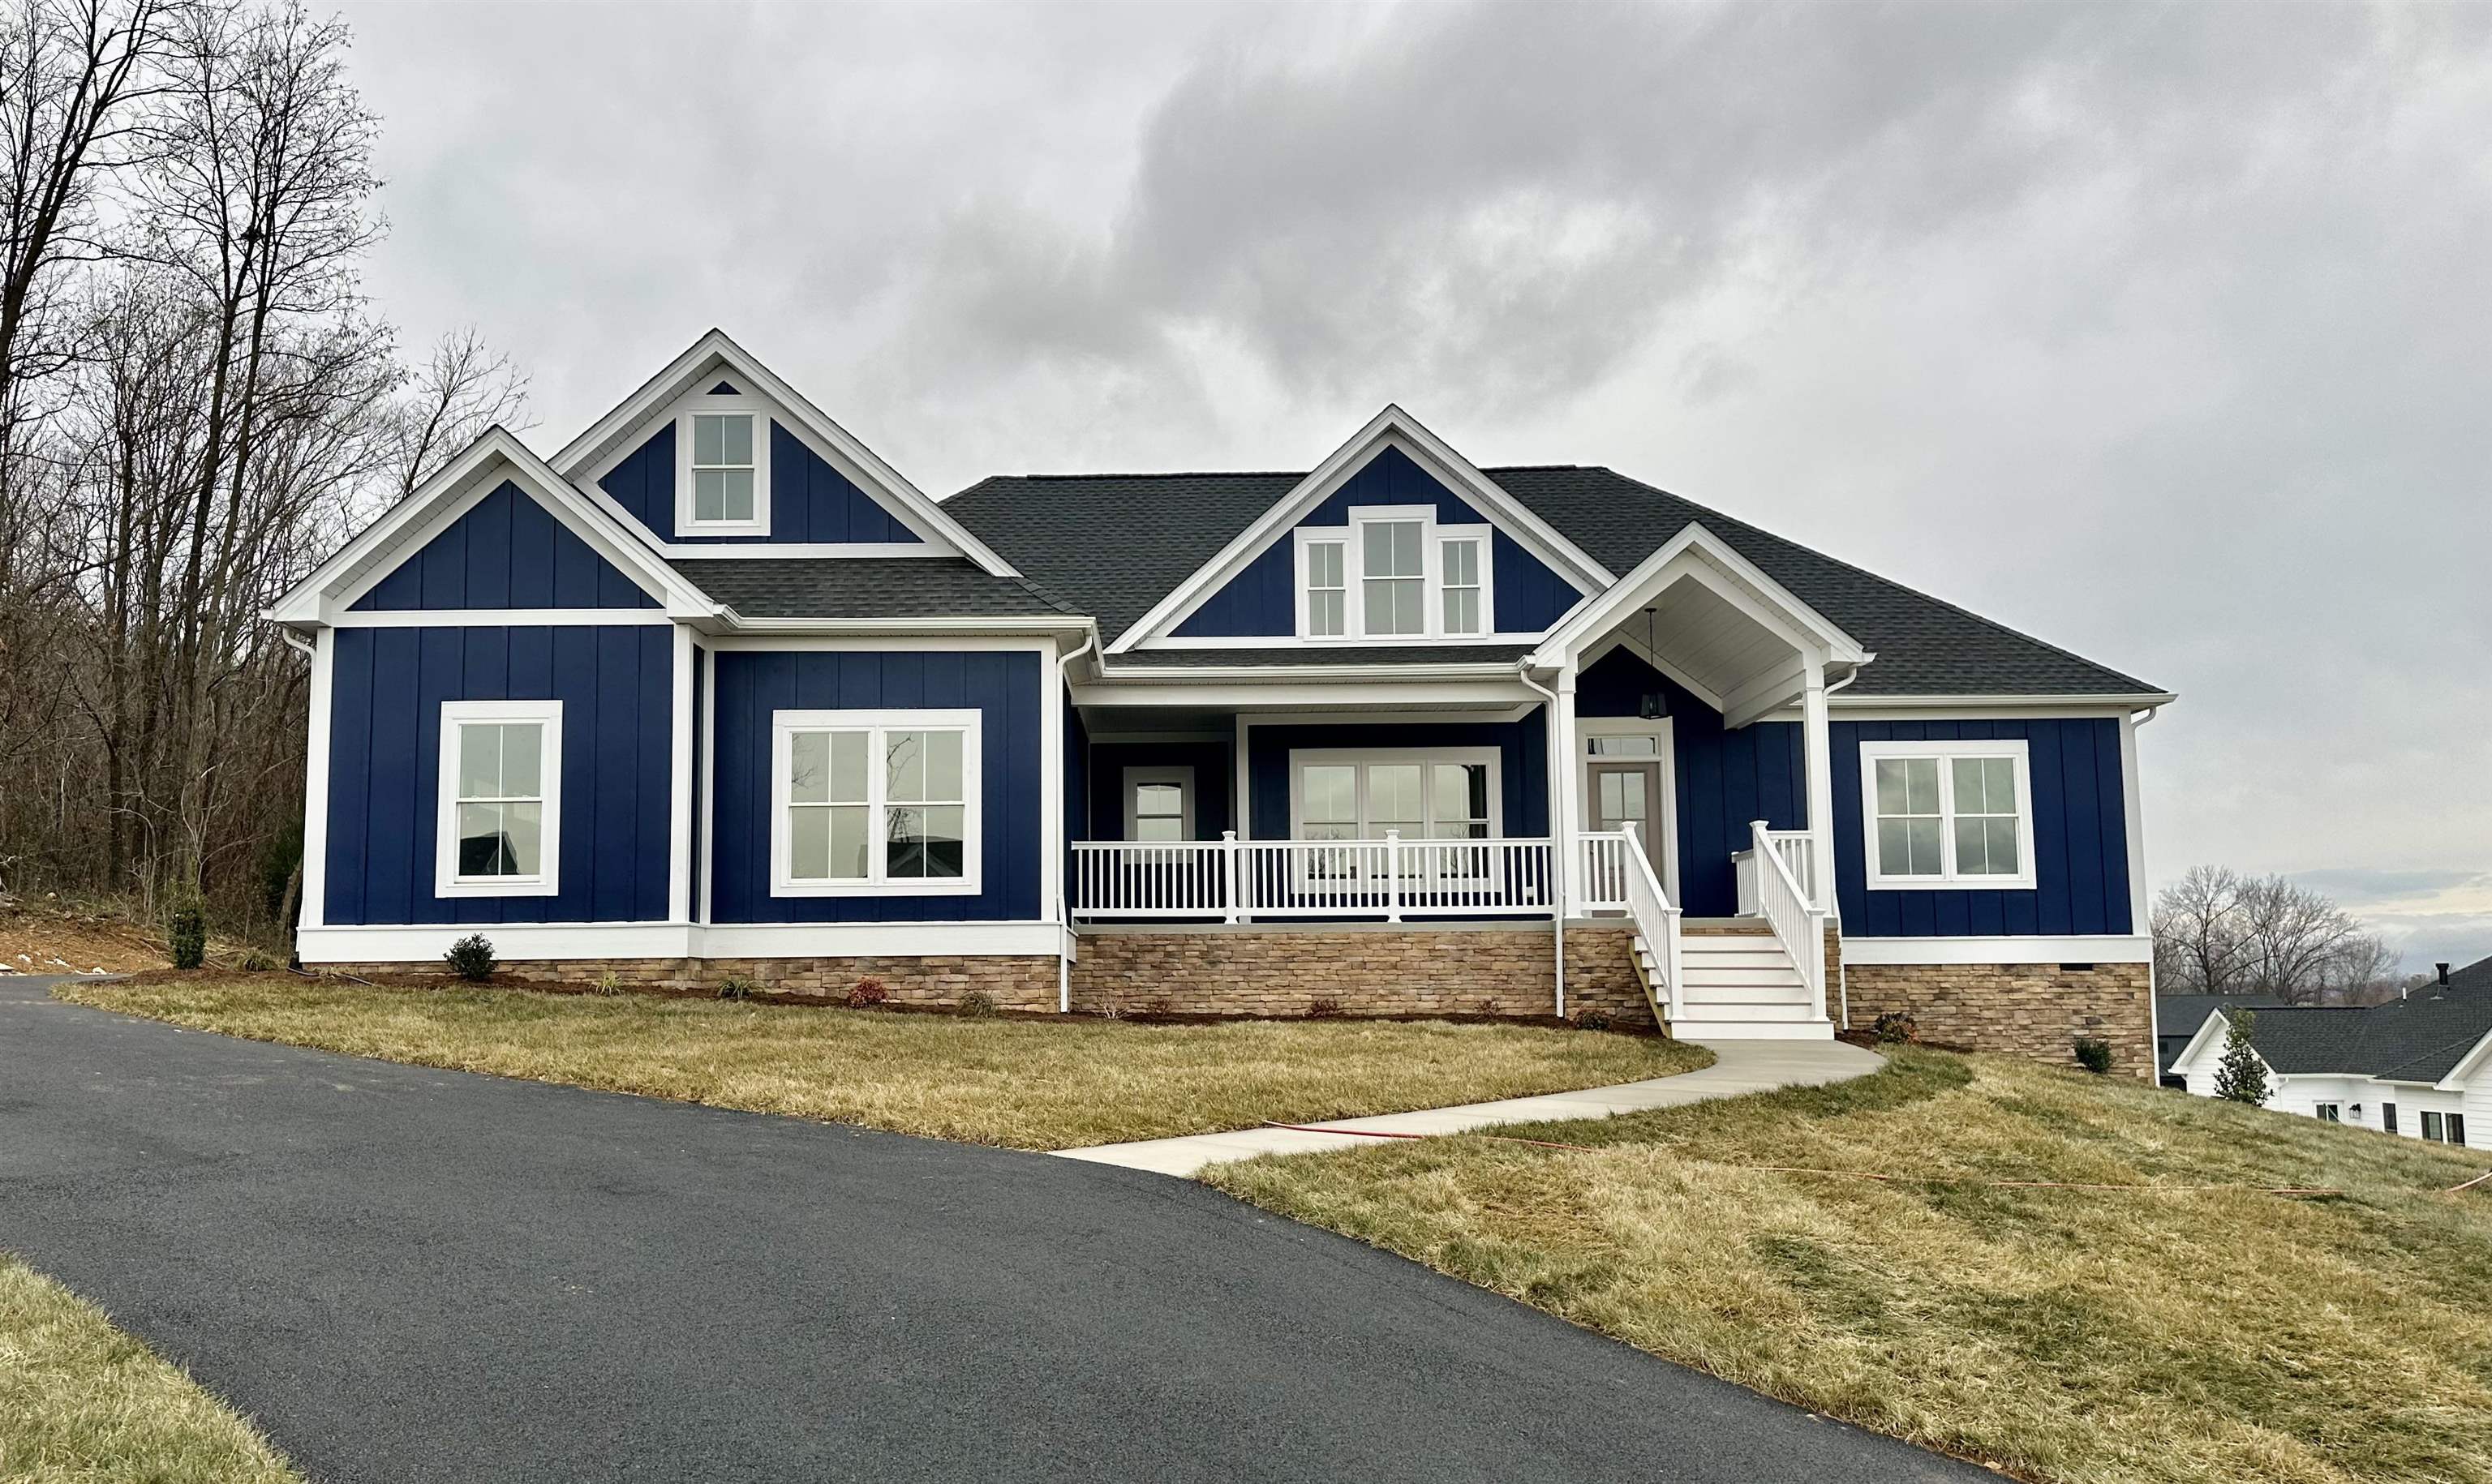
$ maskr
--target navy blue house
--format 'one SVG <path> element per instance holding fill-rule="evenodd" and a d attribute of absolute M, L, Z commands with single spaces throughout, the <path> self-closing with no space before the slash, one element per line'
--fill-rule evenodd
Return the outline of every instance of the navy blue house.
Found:
<path fill-rule="evenodd" d="M 542 975 L 702 982 L 735 972 L 787 992 L 836 993 L 870 973 L 906 998 L 1059 1010 L 1135 1004 L 1265 1012 L 1351 984 L 1350 1009 L 1647 1014 L 1691 1036 L 1815 1036 L 1895 1010 L 1928 1036 L 2058 1057 L 2088 1034 L 2152 1068 L 2135 727 L 2171 694 L 1602 467 L 1480 468 L 1391 406 L 1308 473 L 998 477 L 935 502 L 730 340 L 714 331 L 549 460 L 496 428 L 338 553 L 270 613 L 313 657 L 302 956 L 309 965 L 421 965 L 479 930 L 507 963 Z"/>

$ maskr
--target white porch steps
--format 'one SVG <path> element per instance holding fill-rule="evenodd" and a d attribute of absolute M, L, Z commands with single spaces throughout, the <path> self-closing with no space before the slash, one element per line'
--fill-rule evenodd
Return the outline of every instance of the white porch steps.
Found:
<path fill-rule="evenodd" d="M 1805 981 L 1779 941 L 1759 922 L 1755 931 L 1741 918 L 1732 931 L 1683 931 L 1680 936 L 1680 1014 L 1668 1022 L 1672 1034 L 1690 1039 L 1832 1039 L 1834 1027 L 1814 1005 Z M 1659 1017 L 1667 1007 L 1655 992 L 1660 967 L 1650 946 L 1640 933 L 1632 941 L 1637 970 Z"/>

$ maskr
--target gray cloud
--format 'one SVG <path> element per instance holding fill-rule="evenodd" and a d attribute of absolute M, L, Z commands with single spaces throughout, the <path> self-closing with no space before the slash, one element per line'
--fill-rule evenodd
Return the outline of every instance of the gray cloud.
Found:
<path fill-rule="evenodd" d="M 2020 6 L 850 8 L 357 8 L 359 74 L 387 117 L 392 238 L 371 281 L 413 333 L 472 321 L 537 370 L 545 445 L 557 445 L 710 323 L 724 324 L 932 491 L 1022 468 L 1304 467 L 1388 399 L 1402 400 L 1480 461 L 1605 461 L 2183 691 L 2142 739 L 2153 875 L 2204 860 L 2329 877 L 2373 911 L 2481 933 L 2492 887 L 2425 882 L 2492 872 L 2492 612 L 2478 575 L 2492 567 L 2492 8 Z"/>

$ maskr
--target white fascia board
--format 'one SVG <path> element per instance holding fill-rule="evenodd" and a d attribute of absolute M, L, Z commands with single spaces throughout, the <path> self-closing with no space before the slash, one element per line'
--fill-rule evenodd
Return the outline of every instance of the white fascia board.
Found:
<path fill-rule="evenodd" d="M 859 542 L 787 543 L 739 541 L 694 543 L 660 541 L 655 549 L 668 560 L 789 559 L 794 558 L 847 560 L 868 559 L 942 559 L 958 557 L 959 553 L 936 544 L 926 542 Z"/>
<path fill-rule="evenodd" d="M 1371 684 L 1271 683 L 1252 684 L 1231 680 L 1186 684 L 1125 682 L 1119 675 L 1095 683 L 1075 682 L 1073 699 L 1078 706 L 1235 708 L 1246 711 L 1279 708 L 1325 708 L 1371 712 L 1380 705 L 1500 708 L 1528 704 L 1538 698 L 1508 672 L 1502 681 L 1480 679 L 1409 682 L 1381 693 Z"/>
<path fill-rule="evenodd" d="M 2460 1091 L 2492 1062 L 2492 1032 L 2487 1032 L 2452 1068 L 2449 1073 L 2433 1086 L 2439 1090 Z"/>
<path fill-rule="evenodd" d="M 1629 611 L 1641 607 L 1673 582 L 1693 577 L 1797 648 L 1819 648 L 1829 664 L 1865 665 L 1875 655 L 1834 623 L 1745 559 L 1698 522 L 1691 522 L 1601 595 L 1573 610 L 1549 635 L 1531 660 L 1536 669 L 1562 668 L 1571 653 L 1598 640 Z"/>
<path fill-rule="evenodd" d="M 636 538 L 630 518 L 608 510 L 544 463 L 513 434 L 496 423 L 411 495 L 390 508 L 262 615 L 274 622 L 303 626 L 334 623 L 360 596 L 397 567 L 383 560 L 396 553 L 413 554 L 433 532 L 464 514 L 507 479 L 544 505 L 567 529 L 661 604 L 669 619 L 711 616 L 720 608 L 664 563 L 647 541 Z"/>
<path fill-rule="evenodd" d="M 2151 963 L 2152 939 L 2144 935 L 2002 936 L 1993 937 L 1854 937 L 1847 934 L 1841 944 L 1845 963 L 1868 965 L 1959 965 L 2069 963 Z M 1952 883 L 1932 889 L 1953 889 Z"/>
<path fill-rule="evenodd" d="M 2171 1063 L 2170 1070 L 2176 1072 L 2181 1071 L 2183 1067 L 2195 1065 L 2199 1058 L 2205 1051 L 2220 1042 L 2226 1033 L 2227 1019 L 2220 1009 L 2209 1011 L 2208 1016 Z"/>
<path fill-rule="evenodd" d="M 1172 590 L 1108 647 L 1109 655 L 1122 654 L 1168 633 L 1195 608 L 1389 446 L 1400 451 L 1538 557 L 1571 577 L 1579 586 L 1597 592 L 1612 584 L 1614 575 L 1401 408 L 1390 403 L 1228 544 Z"/>
<path fill-rule="evenodd" d="M 695 390 L 697 379 L 726 370 L 741 392 L 767 398 L 787 414 L 792 430 L 872 494 L 884 493 L 911 518 L 904 521 L 924 536 L 950 544 L 991 575 L 1019 575 L 1014 567 L 871 450 L 720 330 L 711 329 L 668 366 L 565 447 L 552 462 L 569 478 L 582 478 L 612 441 Z"/>
<path fill-rule="evenodd" d="M 726 630 L 741 634 L 824 635 L 828 634 L 1077 634 L 1091 631 L 1091 621 L 1083 617 L 1054 615 L 987 617 L 965 616 L 929 616 L 899 618 L 751 618 L 729 608 L 725 611 Z"/>
<path fill-rule="evenodd" d="M 1957 713 L 2047 713 L 2060 716 L 2090 715 L 2124 716 L 2143 709 L 2160 708 L 2179 699 L 2174 693 L 2059 695 L 2029 693 L 1907 696 L 1882 695 L 1855 696 L 1836 692 L 1828 697 L 1829 708 L 1850 713 L 1908 712 L 1917 713 L 1939 711 Z"/>

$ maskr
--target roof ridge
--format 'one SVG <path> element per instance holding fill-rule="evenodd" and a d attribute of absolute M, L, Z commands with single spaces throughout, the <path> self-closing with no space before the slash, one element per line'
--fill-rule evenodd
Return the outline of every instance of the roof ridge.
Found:
<path fill-rule="evenodd" d="M 1995 631 L 2042 648 L 2070 660 L 2125 680 L 2146 689 L 2156 688 L 2126 672 L 2096 661 L 1939 597 L 1883 575 L 1791 538 L 1786 537 L 1685 497 L 1602 466 L 1596 466 L 1628 483 L 1676 501 L 1763 537 L 1782 542 L 1864 578 L 1893 588 L 1947 609 Z"/>

